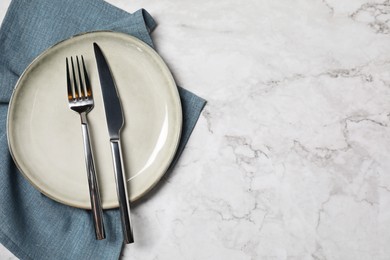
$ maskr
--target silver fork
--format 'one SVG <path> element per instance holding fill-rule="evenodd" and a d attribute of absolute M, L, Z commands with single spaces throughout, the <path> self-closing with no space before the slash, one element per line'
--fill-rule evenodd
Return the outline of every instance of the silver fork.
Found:
<path fill-rule="evenodd" d="M 83 56 L 81 56 L 82 64 L 82 68 L 81 70 L 78 56 L 76 56 L 77 70 L 77 75 L 75 72 L 73 57 L 70 58 L 71 68 L 72 73 L 70 73 L 68 58 L 66 58 L 67 87 L 69 108 L 80 114 L 83 137 L 84 150 L 88 180 L 91 205 L 95 229 L 96 237 L 98 240 L 105 239 L 105 232 L 103 220 L 103 214 L 98 184 L 95 169 L 90 141 L 88 124 L 87 119 L 87 114 L 93 109 L 94 105 L 91 86 L 89 80 L 86 70 Z"/>

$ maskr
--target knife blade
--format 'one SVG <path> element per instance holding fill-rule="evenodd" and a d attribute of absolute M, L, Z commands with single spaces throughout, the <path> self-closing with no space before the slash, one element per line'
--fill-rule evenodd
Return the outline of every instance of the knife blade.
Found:
<path fill-rule="evenodd" d="M 123 159 L 120 138 L 120 131 L 124 124 L 124 120 L 122 108 L 116 85 L 108 63 L 101 49 L 98 44 L 94 42 L 93 44 L 101 88 L 108 131 L 110 140 L 116 184 L 118 200 L 119 202 L 124 239 L 125 243 L 134 243 L 133 232 L 130 216 L 130 208 L 127 189 L 126 175 L 124 169 Z"/>

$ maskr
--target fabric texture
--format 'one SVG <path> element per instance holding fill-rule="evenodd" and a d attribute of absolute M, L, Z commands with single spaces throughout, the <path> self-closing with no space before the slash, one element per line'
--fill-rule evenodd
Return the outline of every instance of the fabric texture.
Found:
<path fill-rule="evenodd" d="M 104 212 L 104 217 L 107 239 L 100 241 L 95 240 L 94 229 L 90 211 L 70 207 L 56 202 L 43 195 L 31 186 L 22 176 L 16 167 L 9 153 L 6 132 L 6 125 L 8 105 L 13 89 L 20 75 L 32 60 L 47 48 L 60 41 L 83 32 L 101 30 L 112 30 L 129 34 L 135 36 L 153 47 L 149 33 L 155 28 L 156 24 L 152 17 L 143 9 L 131 14 L 100 0 L 13 0 L 11 3 L 0 29 L 0 242 L 20 259 L 119 259 L 122 246 L 122 229 L 118 210 L 108 210 Z M 183 129 L 181 141 L 175 158 L 170 168 L 176 163 L 194 127 L 202 109 L 205 104 L 204 100 L 184 89 L 179 88 L 183 111 Z"/>

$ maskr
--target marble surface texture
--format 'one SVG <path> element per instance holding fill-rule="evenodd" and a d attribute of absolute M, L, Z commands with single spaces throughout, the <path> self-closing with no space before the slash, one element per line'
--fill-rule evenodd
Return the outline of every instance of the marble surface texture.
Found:
<path fill-rule="evenodd" d="M 155 259 L 214 259 L 280 259 L 351 260 L 390 259 L 390 0 L 344 0 L 209 1 L 147 0 L 141 1 L 109 0 L 112 4 L 131 12 L 143 7 L 154 16 L 159 25 L 153 36 L 157 49 L 172 71 L 178 84 L 207 99 L 208 103 L 175 170 L 165 177 L 153 194 L 133 208 L 133 220 L 137 239 L 137 243 L 125 247 L 122 259 L 150 260 Z M 0 5 L 0 19 L 3 19 L 9 0 L 1 0 Z M 17 259 L 1 246 L 0 259 Z"/>

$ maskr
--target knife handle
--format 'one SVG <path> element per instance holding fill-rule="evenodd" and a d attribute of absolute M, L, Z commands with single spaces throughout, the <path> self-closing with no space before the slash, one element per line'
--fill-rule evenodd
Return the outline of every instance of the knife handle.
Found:
<path fill-rule="evenodd" d="M 121 218 L 124 238 L 125 244 L 134 243 L 133 233 L 130 216 L 130 210 L 128 194 L 127 189 L 127 185 L 126 176 L 124 170 L 123 162 L 122 157 L 122 152 L 120 140 L 111 140 L 111 145 L 113 160 L 115 176 L 117 189 L 117 193 L 120 209 Z"/>
<path fill-rule="evenodd" d="M 84 149 L 88 180 L 90 199 L 93 218 L 95 230 L 96 239 L 100 240 L 105 239 L 105 232 L 103 220 L 103 213 L 100 196 L 99 189 L 95 169 L 90 142 L 89 131 L 88 124 L 86 122 L 82 122 L 82 128 Z"/>

